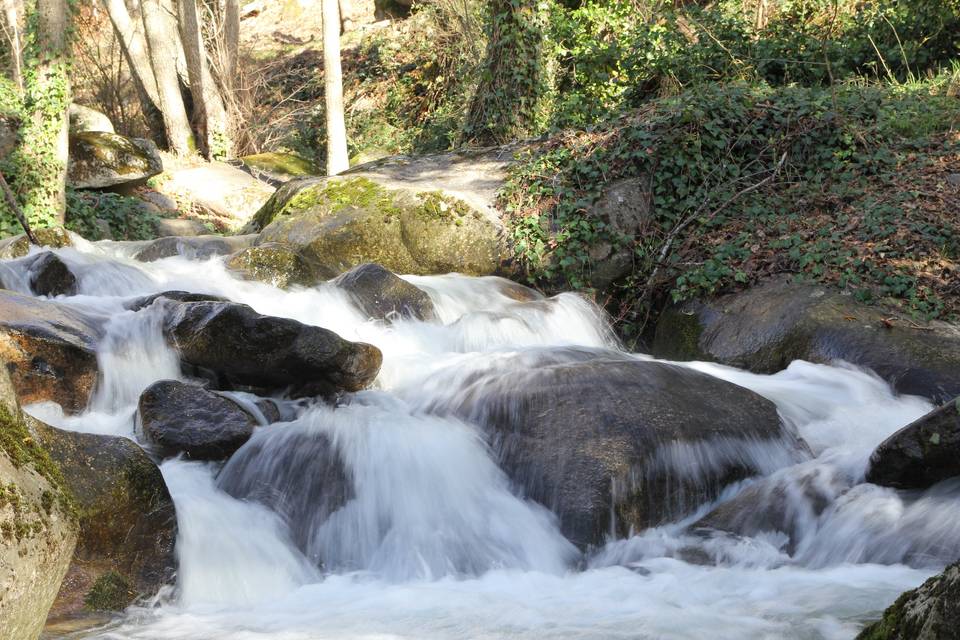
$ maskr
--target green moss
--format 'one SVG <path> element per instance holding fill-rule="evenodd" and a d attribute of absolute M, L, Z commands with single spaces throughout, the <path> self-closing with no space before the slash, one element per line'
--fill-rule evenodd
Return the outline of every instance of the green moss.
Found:
<path fill-rule="evenodd" d="M 901 625 L 906 604 L 914 593 L 912 590 L 901 595 L 884 613 L 882 619 L 868 626 L 857 636 L 856 640 L 890 640 L 900 637 Z"/>
<path fill-rule="evenodd" d="M 471 207 L 459 199 L 448 196 L 439 191 L 417 193 L 417 196 L 423 200 L 420 206 L 420 211 L 429 218 L 447 221 L 456 223 L 463 217 L 473 213 Z"/>
<path fill-rule="evenodd" d="M 98 578 L 84 598 L 84 604 L 88 609 L 96 611 L 119 611 L 124 609 L 132 603 L 136 595 L 129 580 L 119 572 L 109 571 Z"/>
<path fill-rule="evenodd" d="M 266 172 L 272 172 L 297 177 L 319 175 L 320 171 L 315 165 L 297 154 L 289 153 L 269 152 L 245 156 L 241 158 L 244 164 L 254 169 Z"/>

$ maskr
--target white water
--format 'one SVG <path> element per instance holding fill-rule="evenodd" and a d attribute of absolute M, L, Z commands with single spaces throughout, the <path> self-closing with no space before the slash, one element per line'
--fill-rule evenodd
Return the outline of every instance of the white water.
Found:
<path fill-rule="evenodd" d="M 795 465 L 787 458 L 770 458 L 768 475 L 725 489 L 719 504 L 757 485 L 789 507 L 793 536 L 760 532 L 750 536 L 707 534 L 687 529 L 715 505 L 704 505 L 684 520 L 612 542 L 585 559 L 559 534 L 552 513 L 519 497 L 495 463 L 477 426 L 428 411 L 453 396 L 476 371 L 531 366 L 543 357 L 566 358 L 577 352 L 618 349 L 600 314 L 576 295 L 521 303 L 502 293 L 502 281 L 451 276 L 409 278 L 432 295 L 440 320 L 432 323 L 404 320 L 390 324 L 368 320 L 341 291 L 327 285 L 288 292 L 231 277 L 218 258 L 196 263 L 178 257 L 143 265 L 96 247 L 57 251 L 80 276 L 80 295 L 64 300 L 113 315 L 99 356 L 103 377 L 87 413 L 65 417 L 55 404 L 33 405 L 32 413 L 64 428 L 134 437 L 135 404 L 140 391 L 153 381 L 180 376 L 175 356 L 163 343 L 155 310 L 123 311 L 123 300 L 172 288 L 221 295 L 268 313 L 326 327 L 349 339 L 375 343 L 384 353 L 384 366 L 373 390 L 361 393 L 339 408 L 299 405 L 293 422 L 261 427 L 216 480 L 218 465 L 171 460 L 161 467 L 177 506 L 179 571 L 175 593 L 152 607 L 131 608 L 124 617 L 83 637 L 132 640 L 173 638 L 251 640 L 430 638 L 850 638 L 904 590 L 915 586 L 960 553 L 960 487 L 947 482 L 920 495 L 861 484 L 868 455 L 886 436 L 931 408 L 923 399 L 893 396 L 888 386 L 867 371 L 797 362 L 780 374 L 765 377 L 706 363 L 687 365 L 752 389 L 776 403 L 782 415 L 809 443 L 816 457 Z M 334 500 L 323 464 L 341 458 L 352 485 Z M 809 486 L 825 504 L 812 508 Z M 255 499 L 235 500 L 221 489 Z"/>

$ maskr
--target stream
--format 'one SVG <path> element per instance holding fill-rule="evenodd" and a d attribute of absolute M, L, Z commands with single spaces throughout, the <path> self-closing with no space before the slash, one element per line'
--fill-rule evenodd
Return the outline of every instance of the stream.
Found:
<path fill-rule="evenodd" d="M 765 376 L 707 363 L 682 364 L 752 390 L 775 403 L 781 416 L 809 445 L 814 456 L 800 462 L 766 452 L 767 476 L 729 485 L 715 502 L 702 505 L 681 520 L 619 538 L 584 554 L 563 536 L 551 511 L 523 497 L 498 465 L 482 428 L 438 409 L 457 397 L 466 378 L 496 375 L 497 369 L 536 366 L 537 357 L 587 351 L 639 359 L 649 356 L 623 353 L 602 314 L 574 293 L 535 303 L 516 302 L 500 279 L 459 276 L 404 277 L 429 294 L 440 318 L 430 322 L 396 318 L 392 323 L 370 320 L 344 292 L 330 285 L 285 291 L 230 275 L 220 257 L 199 261 L 176 256 L 151 263 L 135 263 L 124 245 L 105 243 L 55 250 L 78 277 L 79 294 L 60 301 L 111 316 L 98 356 L 102 376 L 87 411 L 66 417 L 56 404 L 27 406 L 28 412 L 60 428 L 134 438 L 137 397 L 153 381 L 182 378 L 177 356 L 164 341 L 156 306 L 136 312 L 124 310 L 124 300 L 171 289 L 213 294 L 250 305 L 260 313 L 292 318 L 381 348 L 385 360 L 374 386 L 333 406 L 303 401 L 283 403 L 290 421 L 258 427 L 254 436 L 226 465 L 171 459 L 160 466 L 178 510 L 177 585 L 110 623 L 78 637 L 117 640 L 495 639 L 736 638 L 850 639 L 904 591 L 916 586 L 960 554 L 960 481 L 948 481 L 923 492 L 901 492 L 862 483 L 869 454 L 888 435 L 933 408 L 924 398 L 897 396 L 876 375 L 839 363 L 832 367 L 797 361 L 779 374 Z M 784 488 L 766 496 L 790 512 L 793 534 L 702 536 L 689 526 L 765 479 Z M 343 506 L 326 504 L 319 434 L 334 447 L 352 483 L 353 493 Z M 265 501 L 237 500 L 230 493 L 256 491 L 266 477 L 273 478 L 274 498 L 285 505 L 284 518 Z M 812 481 L 823 504 L 812 512 L 802 494 Z"/>

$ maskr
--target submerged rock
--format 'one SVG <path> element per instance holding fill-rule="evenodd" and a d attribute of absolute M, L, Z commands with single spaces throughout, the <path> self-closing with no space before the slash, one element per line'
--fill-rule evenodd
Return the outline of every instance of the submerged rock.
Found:
<path fill-rule="evenodd" d="M 152 596 L 164 585 L 172 581 L 176 566 L 174 547 L 176 536 L 176 517 L 173 503 L 160 470 L 137 444 L 126 438 L 64 431 L 33 421 L 32 426 L 39 440 L 62 470 L 65 483 L 75 497 L 80 515 L 80 534 L 73 560 L 51 613 L 54 618 L 76 614 L 93 604 L 121 610 L 137 598 Z M 96 597 L 105 587 L 102 578 L 115 573 L 129 585 L 127 597 L 120 602 Z M 105 579 L 116 581 L 116 576 Z"/>
<path fill-rule="evenodd" d="M 77 279 L 66 264 L 55 254 L 48 251 L 39 254 L 31 260 L 28 270 L 30 287 L 34 294 L 41 296 L 56 296 L 61 295 L 68 296 L 77 295 Z"/>
<path fill-rule="evenodd" d="M 166 458 L 183 454 L 190 460 L 221 460 L 230 456 L 252 436 L 257 421 L 233 401 L 218 394 L 193 385 L 171 380 L 156 382 L 145 390 L 139 400 L 138 413 L 141 429 L 145 440 L 155 446 L 160 456 Z"/>
<path fill-rule="evenodd" d="M 890 321 L 884 310 L 859 304 L 850 296 L 831 291 L 825 287 L 775 279 L 749 290 L 710 301 L 689 303 L 665 312 L 658 323 L 653 348 L 654 356 L 677 360 L 710 360 L 760 373 L 775 373 L 797 359 L 825 363 L 841 360 L 872 369 L 901 393 L 925 396 L 937 402 L 944 402 L 960 394 L 960 329 L 941 324 L 918 328 L 907 320 Z"/>
<path fill-rule="evenodd" d="M 226 261 L 227 268 L 247 279 L 263 282 L 284 289 L 295 285 L 308 286 L 316 283 L 317 279 L 309 265 L 297 251 L 285 245 L 274 243 L 265 243 L 260 245 L 248 247 L 233 254 Z"/>
<path fill-rule="evenodd" d="M 868 482 L 899 489 L 924 489 L 951 477 L 960 476 L 960 396 L 901 429 L 882 442 L 872 454 L 866 477 Z"/>
<path fill-rule="evenodd" d="M 250 229 L 264 228 L 255 244 L 280 243 L 294 247 L 326 280 L 366 262 L 375 262 L 394 272 L 417 274 L 432 274 L 458 272 L 474 275 L 486 275 L 496 272 L 504 258 L 500 235 L 502 231 L 495 222 L 463 201 L 437 191 L 420 193 L 400 188 L 387 188 L 368 178 L 348 178 L 299 180 L 284 185 L 256 215 Z"/>
<path fill-rule="evenodd" d="M 188 237 L 172 236 L 162 237 L 149 243 L 133 257 L 137 260 L 143 262 L 151 262 L 165 258 L 179 256 L 194 260 L 204 259 L 222 255 L 228 255 L 249 246 L 253 241 L 253 236 L 229 236 L 202 235 Z"/>
<path fill-rule="evenodd" d="M 857 636 L 857 640 L 956 640 L 960 626 L 960 563 L 947 567 L 944 572 L 928 580 L 918 588 L 903 594 L 885 611 L 882 619 L 866 628 Z"/>
<path fill-rule="evenodd" d="M 75 188 L 101 188 L 143 181 L 162 172 L 163 166 L 156 145 L 150 140 L 129 138 L 111 133 L 95 131 L 87 131 L 71 135 L 69 152 L 68 183 Z"/>
<path fill-rule="evenodd" d="M 272 389 L 291 387 L 294 394 L 303 395 L 331 394 L 340 391 L 357 391 L 371 383 L 378 373 L 382 360 L 382 353 L 372 345 L 347 341 L 331 331 L 292 320 L 262 315 L 245 304 L 212 302 L 171 303 L 165 322 L 165 330 L 185 363 L 215 371 L 230 383 Z"/>
<path fill-rule="evenodd" d="M 432 301 L 427 293 L 399 277 L 378 264 L 367 263 L 356 267 L 336 278 L 333 284 L 349 293 L 355 303 L 373 319 L 384 319 L 395 314 L 401 318 L 411 318 L 421 320 L 435 320 L 436 312 Z"/>
<path fill-rule="evenodd" d="M 0 356 L 4 361 L 19 399 L 24 404 L 43 401 L 58 402 L 67 412 L 79 412 L 86 407 L 98 375 L 96 352 L 97 345 L 103 334 L 104 318 L 83 313 L 75 307 L 0 290 Z"/>
<path fill-rule="evenodd" d="M 572 350 L 523 356 L 487 369 L 465 373 L 467 385 L 453 391 L 448 405 L 439 404 L 434 410 L 453 409 L 462 417 L 485 427 L 507 474 L 531 497 L 558 514 L 562 533 L 579 546 L 599 545 L 611 532 L 621 536 L 677 518 L 718 495 L 723 485 L 792 464 L 807 455 L 805 444 L 784 427 L 773 404 L 750 391 L 690 369 L 658 362 L 628 359 L 616 355 Z"/>
<path fill-rule="evenodd" d="M 209 294 L 196 293 L 179 290 L 173 290 L 141 297 L 125 303 L 124 306 L 127 310 L 134 311 L 139 311 L 152 305 L 158 300 L 165 300 L 171 302 L 204 302 L 208 301 L 219 302 L 228 302 L 230 301 L 226 298 Z"/>

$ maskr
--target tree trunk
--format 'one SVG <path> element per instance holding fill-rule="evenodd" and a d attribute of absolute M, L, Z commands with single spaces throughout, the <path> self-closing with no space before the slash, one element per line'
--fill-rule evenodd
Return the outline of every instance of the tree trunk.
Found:
<path fill-rule="evenodd" d="M 237 78 L 239 55 L 240 15 L 239 0 L 226 0 L 224 12 L 224 38 L 223 83 L 226 91 L 234 91 L 239 87 Z"/>
<path fill-rule="evenodd" d="M 166 0 L 142 0 L 141 10 L 146 42 L 148 47 L 151 64 L 156 79 L 158 92 L 158 105 L 162 114 L 167 141 L 170 150 L 178 154 L 187 154 L 196 149 L 180 88 L 180 81 L 177 62 L 183 54 L 177 27 L 175 14 L 171 13 L 171 4 Z"/>
<path fill-rule="evenodd" d="M 153 136 L 161 147 L 169 146 L 162 114 L 159 107 L 160 101 L 156 78 L 152 68 L 144 37 L 142 22 L 138 20 L 132 20 L 124 0 L 102 0 L 112 24 L 131 74 L 136 90 L 140 99 L 142 111 Z"/>
<path fill-rule="evenodd" d="M 24 70 L 26 120 L 21 130 L 21 142 L 15 157 L 17 191 L 21 198 L 23 211 L 29 223 L 35 228 L 64 223 L 65 209 L 65 186 L 68 156 L 68 111 L 71 98 L 68 73 L 70 58 L 70 51 L 67 34 L 71 15 L 67 0 L 36 0 L 35 19 L 28 22 L 34 32 L 28 36 L 29 47 L 24 56 L 26 63 Z"/>
<path fill-rule="evenodd" d="M 18 14 L 16 0 L 2 0 L 4 17 L 8 31 L 8 37 L 11 53 L 11 78 L 19 89 L 23 90 L 22 63 L 22 48 Z"/>
<path fill-rule="evenodd" d="M 349 168 L 344 110 L 340 53 L 340 27 L 338 0 L 323 0 L 322 5 L 323 33 L 323 47 L 325 82 L 325 95 L 327 142 L 327 175 L 336 175 Z"/>
<path fill-rule="evenodd" d="M 210 72 L 196 0 L 179 0 L 180 20 L 185 55 L 201 152 L 209 159 L 222 159 L 228 155 L 227 128 L 226 112 L 223 99 Z"/>
<path fill-rule="evenodd" d="M 354 28 L 353 14 L 352 9 L 351 0 L 339 0 L 339 9 L 342 32 L 345 33 L 352 31 Z"/>

